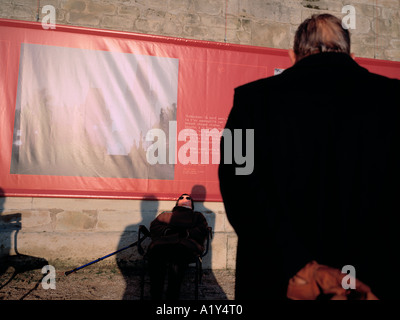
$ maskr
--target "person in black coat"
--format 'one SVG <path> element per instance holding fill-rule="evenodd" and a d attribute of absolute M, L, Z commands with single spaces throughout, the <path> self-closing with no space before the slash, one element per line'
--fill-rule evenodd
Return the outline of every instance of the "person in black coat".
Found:
<path fill-rule="evenodd" d="M 189 263 L 194 261 L 194 258 L 202 254 L 204 250 L 204 245 L 208 231 L 208 225 L 206 220 L 202 213 L 194 211 L 194 205 L 192 197 L 188 194 L 182 194 L 177 200 L 174 208 L 170 211 L 164 211 L 153 220 L 150 226 L 151 242 L 148 250 L 149 270 L 151 281 L 151 296 L 153 300 L 161 300 L 163 296 L 164 278 L 168 269 L 168 285 L 166 295 L 167 300 L 175 300 L 179 299 L 180 289 L 183 277 L 186 269 Z"/>
<path fill-rule="evenodd" d="M 371 73 L 357 64 L 350 52 L 350 34 L 341 24 L 341 20 L 329 14 L 313 15 L 302 23 L 296 32 L 293 49 L 288 52 L 294 65 L 278 75 L 249 83 L 235 89 L 234 103 L 226 124 L 235 141 L 234 131 L 241 132 L 243 144 L 241 152 L 254 152 L 246 157 L 253 160 L 254 167 L 243 171 L 236 170 L 247 165 L 224 158 L 224 148 L 234 148 L 221 138 L 221 159 L 219 169 L 220 188 L 228 218 L 238 237 L 235 299 L 285 299 L 289 280 L 310 261 L 341 270 L 346 265 L 353 265 L 357 279 L 369 286 L 378 299 L 396 299 L 400 297 L 398 272 L 400 265 L 398 256 L 400 211 L 398 197 L 400 193 L 400 116 L 400 81 Z M 254 135 L 254 151 L 246 147 L 246 136 L 252 131 Z"/>

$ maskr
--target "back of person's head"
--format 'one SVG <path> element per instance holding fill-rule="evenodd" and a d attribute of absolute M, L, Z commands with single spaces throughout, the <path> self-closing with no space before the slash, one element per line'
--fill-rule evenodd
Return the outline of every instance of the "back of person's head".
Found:
<path fill-rule="evenodd" d="M 306 19 L 298 28 L 295 35 L 293 50 L 296 56 L 296 62 L 307 56 L 318 53 L 327 52 L 340 52 L 350 54 L 350 32 L 342 26 L 342 21 L 338 18 L 330 14 L 321 14 L 319 15 L 314 15 L 310 18 Z"/>

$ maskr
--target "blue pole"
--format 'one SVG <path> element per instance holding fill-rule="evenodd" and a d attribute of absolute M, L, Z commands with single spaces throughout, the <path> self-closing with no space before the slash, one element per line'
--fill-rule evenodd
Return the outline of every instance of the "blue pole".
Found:
<path fill-rule="evenodd" d="M 129 245 L 114 252 L 97 259 L 86 264 L 71 270 L 65 272 L 64 274 L 67 276 L 70 274 L 79 270 L 93 264 L 105 259 L 120 252 L 136 245 L 140 242 L 144 240 L 147 236 L 143 236 L 145 237 L 139 238 L 141 239 Z"/>

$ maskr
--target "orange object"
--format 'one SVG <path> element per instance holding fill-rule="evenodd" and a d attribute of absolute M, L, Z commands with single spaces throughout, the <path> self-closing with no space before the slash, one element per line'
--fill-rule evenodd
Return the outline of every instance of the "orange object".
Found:
<path fill-rule="evenodd" d="M 332 300 L 379 300 L 371 291 L 369 287 L 357 279 L 355 279 L 356 281 L 355 289 L 345 289 L 342 285 L 342 280 L 347 274 L 342 272 L 338 269 L 319 264 L 315 261 L 312 261 L 304 267 L 293 277 L 289 281 L 287 293 L 287 298 L 294 300 L 314 300 L 324 298 Z"/>

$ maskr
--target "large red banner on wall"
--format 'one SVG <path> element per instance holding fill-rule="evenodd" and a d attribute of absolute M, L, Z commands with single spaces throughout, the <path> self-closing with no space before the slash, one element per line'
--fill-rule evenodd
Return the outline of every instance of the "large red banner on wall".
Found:
<path fill-rule="evenodd" d="M 218 178 L 219 140 L 232 104 L 234 88 L 251 81 L 273 75 L 291 66 L 285 50 L 245 46 L 66 26 L 45 30 L 39 23 L 0 19 L 1 94 L 0 99 L 0 187 L 7 196 L 36 196 L 175 199 L 181 193 L 197 193 L 209 201 L 220 201 Z M 358 58 L 359 63 L 370 70 L 391 77 L 400 78 L 400 63 Z"/>

